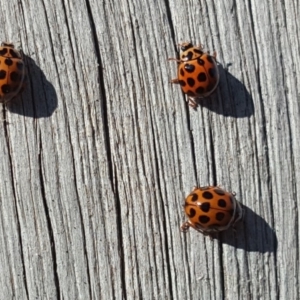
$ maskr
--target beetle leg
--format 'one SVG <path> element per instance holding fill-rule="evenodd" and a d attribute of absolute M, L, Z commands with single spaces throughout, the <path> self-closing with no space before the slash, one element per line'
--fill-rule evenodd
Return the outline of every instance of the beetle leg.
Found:
<path fill-rule="evenodd" d="M 193 97 L 189 97 L 188 96 L 187 101 L 189 105 L 190 106 L 195 109 L 196 109 L 198 105 L 196 101 L 195 101 Z"/>
<path fill-rule="evenodd" d="M 188 231 L 190 226 L 192 225 L 187 221 L 188 222 L 183 223 L 180 228 L 181 231 L 183 232 L 187 232 Z"/>
<path fill-rule="evenodd" d="M 174 78 L 176 79 L 172 79 L 171 78 L 170 83 L 175 84 L 179 84 L 179 82 L 178 78 Z"/>
<path fill-rule="evenodd" d="M 198 44 L 200 45 L 196 45 L 195 47 L 201 50 L 205 49 L 204 48 L 204 45 L 202 44 Z"/>
<path fill-rule="evenodd" d="M 182 61 L 176 58 L 168 58 L 168 61 L 177 61 L 175 62 L 179 63 Z"/>

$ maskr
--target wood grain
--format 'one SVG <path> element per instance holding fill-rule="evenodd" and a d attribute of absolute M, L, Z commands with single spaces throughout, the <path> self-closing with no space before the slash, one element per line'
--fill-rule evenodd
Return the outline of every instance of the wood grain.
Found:
<path fill-rule="evenodd" d="M 299 254 L 300 135 L 300 96 L 299 88 L 300 68 L 299 3 L 295 1 L 195 1 L 68 1 L 19 1 L 13 0 L 0 3 L 1 40 L 12 42 L 23 50 L 28 76 L 27 87 L 23 93 L 2 109 L 0 137 L 0 172 L 2 179 L 0 183 L 0 279 L 1 299 L 298 299 L 300 293 Z M 243 205 L 245 216 L 235 231 L 224 232 L 212 240 L 192 230 L 185 234 L 180 232 L 179 227 L 186 219 L 182 206 L 185 197 L 195 185 L 219 185 L 234 193 Z M 187 106 L 180 88 L 168 82 L 177 75 L 176 64 L 166 59 L 178 55 L 177 42 L 188 41 L 204 45 L 207 50 L 217 51 L 220 70 L 220 84 L 215 94 L 201 101 L 196 111 Z"/>

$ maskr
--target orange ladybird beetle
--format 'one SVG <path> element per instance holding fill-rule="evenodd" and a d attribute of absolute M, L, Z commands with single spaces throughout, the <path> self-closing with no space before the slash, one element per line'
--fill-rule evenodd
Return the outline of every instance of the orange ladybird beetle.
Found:
<path fill-rule="evenodd" d="M 219 72 L 218 67 L 216 61 L 216 52 L 212 55 L 203 51 L 203 46 L 193 46 L 193 43 L 185 42 L 179 45 L 181 50 L 180 55 L 180 59 L 173 58 L 169 58 L 169 60 L 175 60 L 178 64 L 178 78 L 171 80 L 171 83 L 180 84 L 181 88 L 184 93 L 188 95 L 188 99 L 189 105 L 195 108 L 197 107 L 196 98 L 203 98 L 208 96 L 214 92 L 219 82 Z"/>
<path fill-rule="evenodd" d="M 20 92 L 23 87 L 25 75 L 25 69 L 24 64 L 21 53 L 15 49 L 13 44 L 9 43 L 3 42 L 0 48 L 0 103 L 5 103 L 9 101 L 13 98 Z"/>
<path fill-rule="evenodd" d="M 191 194 L 185 199 L 185 212 L 189 219 L 188 221 L 181 225 L 181 231 L 186 232 L 191 227 L 200 232 L 206 235 L 226 230 L 242 219 L 243 211 L 239 202 L 235 198 L 233 194 L 215 186 L 210 186 L 206 187 L 195 187 Z"/>

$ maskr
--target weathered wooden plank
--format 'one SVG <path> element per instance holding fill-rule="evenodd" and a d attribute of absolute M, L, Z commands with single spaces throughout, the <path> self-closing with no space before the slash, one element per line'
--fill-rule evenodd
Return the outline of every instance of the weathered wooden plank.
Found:
<path fill-rule="evenodd" d="M 300 161 L 299 136 L 299 5 L 296 1 L 272 2 L 266 0 L 249 2 L 149 1 L 114 2 L 110 1 L 18 1 L 1 2 L 0 19 L 3 26 L 1 39 L 19 43 L 23 49 L 28 71 L 28 85 L 23 94 L 3 109 L 0 136 L 1 154 L 0 171 L 3 179 L 0 184 L 1 225 L 0 256 L 2 269 L 0 283 L 3 299 L 50 298 L 89 299 L 297 299 L 299 294 L 299 165 Z M 184 235 L 178 229 L 184 220 L 183 201 L 194 185 L 217 184 L 234 192 L 244 206 L 245 216 L 235 233 L 231 230 L 212 240 L 192 230 Z M 176 43 L 187 40 L 205 45 L 206 49 L 217 51 L 220 64 L 220 84 L 215 94 L 202 101 L 197 111 L 187 107 L 179 87 L 167 83 L 176 76 L 176 63 L 167 61 L 168 57 L 176 57 Z"/>

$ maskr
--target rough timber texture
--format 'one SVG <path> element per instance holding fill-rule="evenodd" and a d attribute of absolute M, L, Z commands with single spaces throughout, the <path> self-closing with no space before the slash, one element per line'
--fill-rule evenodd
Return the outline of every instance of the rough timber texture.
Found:
<path fill-rule="evenodd" d="M 27 90 L 2 110 L 0 140 L 1 153 L 0 160 L 0 281 L 1 299 L 270 299 L 297 299 L 300 293 L 299 263 L 300 147 L 300 57 L 300 6 L 297 0 L 210 1 L 84 0 L 13 0 L 0 2 L 1 40 L 13 42 L 24 51 L 28 74 Z M 212 240 L 192 230 L 184 235 L 178 229 L 185 218 L 182 206 L 185 197 L 195 185 L 203 186 L 208 184 L 221 186 L 236 193 L 245 210 L 244 222 L 239 225 L 236 232 L 229 231 Z M 179 87 L 170 85 L 168 81 L 176 76 L 176 63 L 167 61 L 167 57 L 176 57 L 178 41 L 191 41 L 217 51 L 221 76 L 219 88 L 212 97 L 202 100 L 197 112 L 187 106 Z"/>

